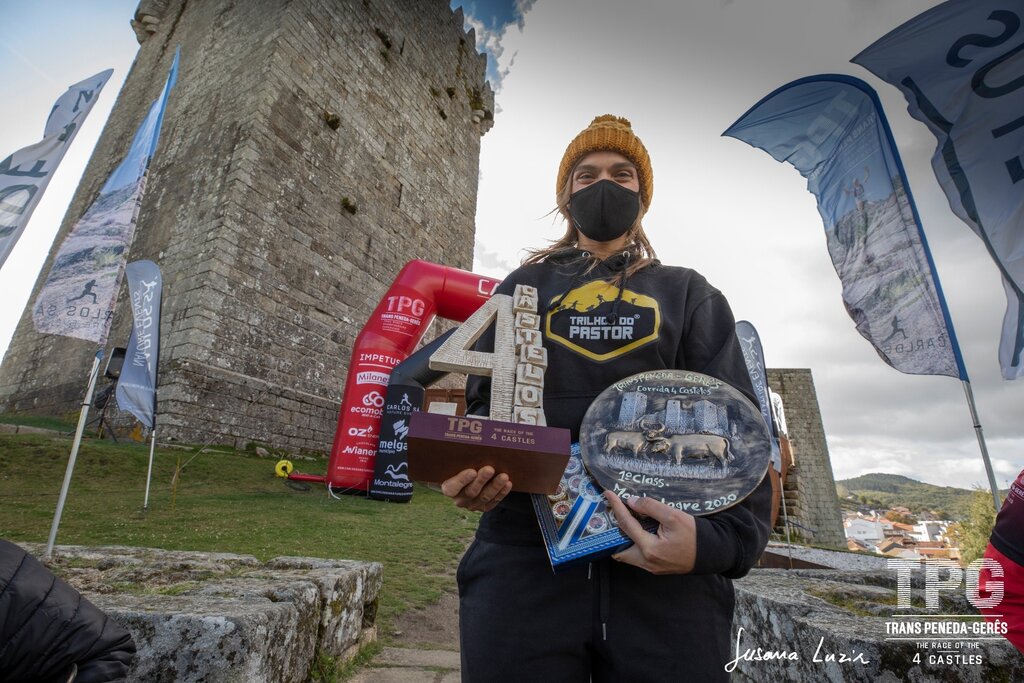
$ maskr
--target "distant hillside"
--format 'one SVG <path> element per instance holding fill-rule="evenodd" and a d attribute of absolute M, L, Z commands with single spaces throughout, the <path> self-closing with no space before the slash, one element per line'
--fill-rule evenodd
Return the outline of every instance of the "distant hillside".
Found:
<path fill-rule="evenodd" d="M 907 507 L 913 516 L 919 518 L 929 514 L 942 519 L 961 519 L 965 517 L 972 491 L 968 489 L 935 486 L 899 475 L 880 473 L 871 473 L 837 482 L 837 491 L 844 507 L 869 507 L 881 512 L 895 506 Z"/>
<path fill-rule="evenodd" d="M 908 485 L 934 486 L 900 475 L 881 473 L 870 473 L 836 483 L 844 484 L 849 490 L 868 490 L 895 493 L 899 492 Z M 950 489 L 962 491 L 964 489 Z"/>

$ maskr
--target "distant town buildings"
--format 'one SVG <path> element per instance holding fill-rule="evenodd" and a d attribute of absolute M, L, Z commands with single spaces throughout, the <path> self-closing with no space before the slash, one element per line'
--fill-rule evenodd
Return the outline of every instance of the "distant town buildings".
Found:
<path fill-rule="evenodd" d="M 907 559 L 924 560 L 936 558 L 960 560 L 959 548 L 949 542 L 945 533 L 952 521 L 925 521 L 915 524 L 909 524 L 893 521 L 877 513 L 848 512 L 844 516 L 843 525 L 849 551 L 869 552 Z M 897 517 L 909 513 L 906 508 L 895 508 L 886 513 Z"/>

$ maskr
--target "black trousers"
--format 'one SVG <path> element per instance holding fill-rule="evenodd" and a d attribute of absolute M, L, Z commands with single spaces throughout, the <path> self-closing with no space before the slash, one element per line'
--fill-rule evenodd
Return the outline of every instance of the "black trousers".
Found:
<path fill-rule="evenodd" d="M 457 574 L 460 597 L 460 633 L 463 681 L 474 683 L 554 681 L 562 683 L 729 681 L 724 665 L 732 658 L 730 633 L 734 602 L 731 581 L 720 576 L 656 575 L 606 559 L 553 575 L 544 547 L 505 545 L 476 540 L 464 555 Z"/>

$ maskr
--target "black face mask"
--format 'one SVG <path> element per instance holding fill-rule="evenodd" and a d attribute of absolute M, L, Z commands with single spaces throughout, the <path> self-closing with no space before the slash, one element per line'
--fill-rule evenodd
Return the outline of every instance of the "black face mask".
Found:
<path fill-rule="evenodd" d="M 624 235 L 636 221 L 640 210 L 639 193 L 628 189 L 610 180 L 601 180 L 572 194 L 569 203 L 569 211 L 575 225 L 586 237 L 598 242 L 612 241 Z"/>

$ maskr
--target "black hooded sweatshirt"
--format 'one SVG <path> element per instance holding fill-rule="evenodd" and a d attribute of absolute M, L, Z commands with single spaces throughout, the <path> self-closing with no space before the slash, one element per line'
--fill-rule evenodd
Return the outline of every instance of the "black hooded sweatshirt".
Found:
<path fill-rule="evenodd" d="M 518 283 L 537 287 L 544 345 L 549 356 L 545 377 L 544 406 L 547 425 L 570 429 L 573 441 L 578 440 L 580 424 L 590 403 L 609 385 L 637 373 L 663 369 L 691 370 L 721 379 L 744 393 L 756 407 L 757 403 L 735 331 L 735 322 L 726 298 L 697 272 L 687 268 L 665 266 L 656 261 L 627 278 L 622 277 L 632 255 L 624 251 L 596 264 L 587 252 L 569 248 L 538 264 L 526 265 L 512 272 L 495 292 L 511 295 Z M 771 490 L 767 476 L 752 494 L 734 507 L 696 519 L 697 540 L 696 561 L 692 574 L 720 574 L 730 579 L 744 576 L 758 559 L 768 540 Z M 528 494 L 511 493 L 494 509 L 483 515 L 476 536 L 483 541 L 509 545 L 542 545 L 542 539 Z M 468 413 L 480 415 L 488 413 L 490 378 L 471 376 L 466 386 Z M 493 349 L 493 327 L 477 344 L 481 350 Z"/>

